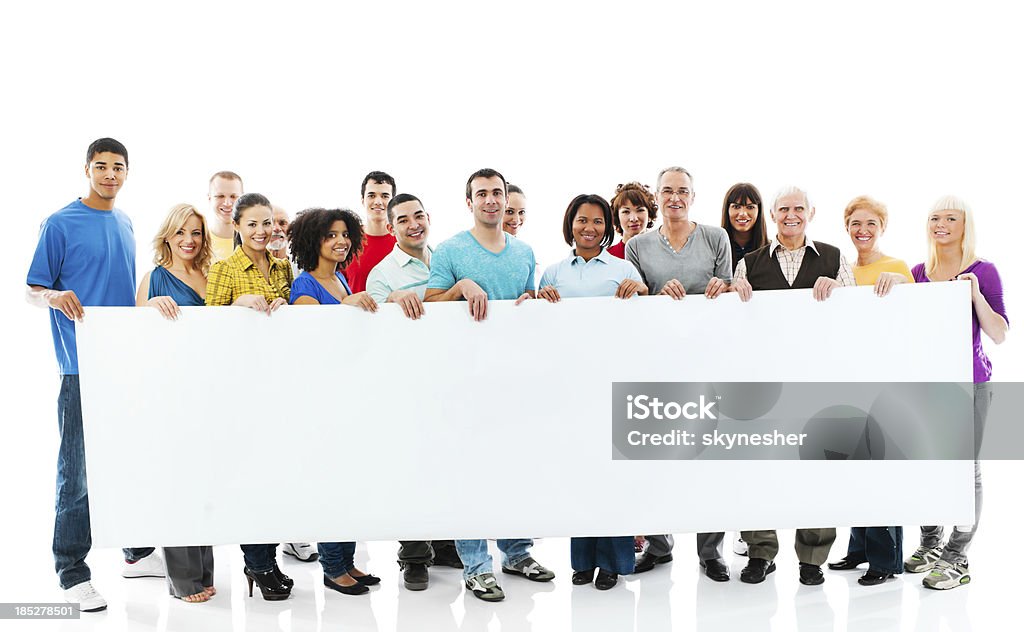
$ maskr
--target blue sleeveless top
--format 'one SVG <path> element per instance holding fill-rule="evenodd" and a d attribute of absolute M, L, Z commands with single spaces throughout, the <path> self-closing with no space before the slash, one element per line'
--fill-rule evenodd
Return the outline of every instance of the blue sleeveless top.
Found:
<path fill-rule="evenodd" d="M 316 300 L 320 305 L 340 304 L 340 301 L 330 294 L 312 275 L 303 270 L 294 280 L 291 287 L 290 304 L 294 304 L 297 298 L 304 296 L 309 296 Z M 335 273 L 349 295 L 353 294 L 344 276 L 340 273 Z"/>
<path fill-rule="evenodd" d="M 169 296 L 180 306 L 204 306 L 206 301 L 190 287 L 162 266 L 156 266 L 151 274 L 150 278 L 148 298 L 159 296 Z"/>

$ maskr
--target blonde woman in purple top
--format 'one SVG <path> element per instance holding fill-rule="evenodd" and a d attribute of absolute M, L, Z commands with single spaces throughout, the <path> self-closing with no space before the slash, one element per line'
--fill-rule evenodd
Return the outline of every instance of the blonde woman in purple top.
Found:
<path fill-rule="evenodd" d="M 972 290 L 972 314 L 974 389 L 974 428 L 976 457 L 982 440 L 986 416 L 992 395 L 988 382 L 991 376 L 991 364 L 981 344 L 981 331 L 996 344 L 1003 343 L 1008 327 L 1001 281 L 995 265 L 976 256 L 974 223 L 969 205 L 960 198 L 949 196 L 937 201 L 928 216 L 927 225 L 929 252 L 927 262 L 914 266 L 912 273 L 916 282 L 970 281 Z M 925 587 L 947 590 L 971 582 L 966 553 L 977 528 L 982 502 L 982 490 L 979 462 L 975 459 L 975 520 L 973 526 L 956 526 L 943 546 L 943 526 L 921 526 L 921 546 L 905 563 L 905 569 L 912 573 L 930 571 L 923 580 Z"/>

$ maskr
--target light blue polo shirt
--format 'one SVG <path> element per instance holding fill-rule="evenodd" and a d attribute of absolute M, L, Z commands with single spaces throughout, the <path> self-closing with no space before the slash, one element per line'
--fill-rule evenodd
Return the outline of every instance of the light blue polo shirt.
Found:
<path fill-rule="evenodd" d="M 493 253 L 482 246 L 469 231 L 463 231 L 441 243 L 432 256 L 430 273 L 427 289 L 450 290 L 458 281 L 468 278 L 477 283 L 487 294 L 489 300 L 514 300 L 527 291 L 535 290 L 535 272 L 536 262 L 532 248 L 520 240 L 504 234 L 505 246 L 500 253 Z"/>
<path fill-rule="evenodd" d="M 414 290 L 421 300 L 425 293 L 431 269 L 422 261 L 406 253 L 396 244 L 391 252 L 372 269 L 367 279 L 366 290 L 377 303 L 384 303 L 391 292 L 399 290 Z M 433 250 L 428 246 L 428 250 L 433 256 Z"/>
<path fill-rule="evenodd" d="M 609 253 L 605 248 L 588 262 L 573 252 L 570 257 L 548 267 L 541 277 L 540 287 L 553 286 L 558 290 L 560 296 L 564 298 L 614 296 L 620 284 L 627 278 L 643 283 L 641 276 L 632 264 Z"/>

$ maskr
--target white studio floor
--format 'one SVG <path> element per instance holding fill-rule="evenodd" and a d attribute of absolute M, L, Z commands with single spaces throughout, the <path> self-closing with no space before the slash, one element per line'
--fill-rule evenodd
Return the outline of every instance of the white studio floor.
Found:
<path fill-rule="evenodd" d="M 463 590 L 459 570 L 432 567 L 430 589 L 416 594 L 402 588 L 393 542 L 360 543 L 356 560 L 361 569 L 381 576 L 384 582 L 367 596 L 351 597 L 323 589 L 319 564 L 282 559 L 282 568 L 297 581 L 292 598 L 282 603 L 247 597 L 238 546 L 215 547 L 217 595 L 206 604 L 188 604 L 169 597 L 163 579 L 121 579 L 119 550 L 95 550 L 89 558 L 94 584 L 111 604 L 105 613 L 86 613 L 77 621 L 2 621 L 0 630 L 148 630 L 171 631 L 216 630 L 464 630 L 628 630 L 861 631 L 918 630 L 927 632 L 1017 629 L 1017 562 L 1006 555 L 1014 526 L 1020 522 L 1019 486 L 1024 468 L 1022 462 L 991 462 L 984 465 L 986 496 L 981 529 L 971 552 L 972 584 L 943 593 L 922 588 L 919 575 L 908 575 L 874 588 L 857 585 L 858 572 L 827 572 L 823 587 L 799 586 L 791 532 L 780 532 L 783 549 L 777 561 L 779 569 L 760 585 L 745 585 L 737 579 L 746 559 L 729 554 L 733 580 L 719 585 L 699 573 L 692 535 L 677 536 L 675 563 L 623 580 L 609 592 L 599 592 L 591 586 L 572 587 L 567 538 L 547 538 L 535 543 L 535 558 L 559 573 L 553 584 L 538 584 L 498 574 L 508 597 L 500 604 L 484 604 Z M 51 498 L 27 498 L 27 492 L 40 487 L 34 483 L 12 490 L 11 499 L 22 510 L 5 512 L 2 530 L 8 544 L 6 568 L 0 577 L 1 602 L 53 602 L 61 599 L 48 550 L 52 521 Z M 847 530 L 843 529 L 829 559 L 838 560 L 845 551 Z M 916 547 L 916 528 L 907 528 L 906 552 Z"/>

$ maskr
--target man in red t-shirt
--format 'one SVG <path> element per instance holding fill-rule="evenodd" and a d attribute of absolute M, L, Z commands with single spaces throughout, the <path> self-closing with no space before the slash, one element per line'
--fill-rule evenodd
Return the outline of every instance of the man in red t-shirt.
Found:
<path fill-rule="evenodd" d="M 354 259 L 343 272 L 353 294 L 365 291 L 369 272 L 395 248 L 396 238 L 386 230 L 388 224 L 386 211 L 388 204 L 396 193 L 396 185 L 393 177 L 383 171 L 372 171 L 364 177 L 361 187 L 361 197 L 366 216 L 363 251 Z"/>

